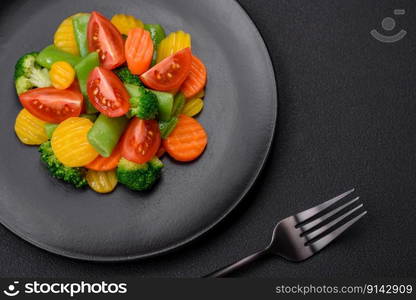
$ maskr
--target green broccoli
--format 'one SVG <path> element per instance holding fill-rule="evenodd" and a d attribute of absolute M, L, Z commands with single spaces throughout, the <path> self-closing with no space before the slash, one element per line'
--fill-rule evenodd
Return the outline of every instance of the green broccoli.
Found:
<path fill-rule="evenodd" d="M 138 86 L 144 86 L 139 78 L 139 77 L 131 73 L 128 67 L 122 66 L 124 67 L 120 67 L 114 70 L 115 73 L 124 84 L 132 84 Z"/>
<path fill-rule="evenodd" d="M 15 66 L 15 70 L 14 77 L 16 90 L 19 95 L 33 88 L 38 88 L 51 86 L 51 82 L 49 76 L 48 69 L 43 68 L 36 63 L 37 52 L 33 52 L 24 55 L 18 60 Z"/>
<path fill-rule="evenodd" d="M 157 157 L 155 157 L 147 163 L 143 164 L 137 164 L 126 159 L 122 158 L 119 163 L 116 172 L 118 181 L 126 186 L 132 190 L 139 191 L 150 189 L 159 177 L 160 177 L 161 171 L 164 165 Z"/>
<path fill-rule="evenodd" d="M 64 166 L 56 157 L 53 152 L 50 140 L 40 145 L 39 150 L 41 154 L 40 158 L 45 164 L 52 176 L 58 179 L 60 179 L 75 186 L 76 188 L 80 188 L 86 186 L 87 182 L 85 178 L 85 168 L 73 168 Z"/>
<path fill-rule="evenodd" d="M 137 94 L 130 98 L 129 103 L 130 101 L 130 109 L 127 115 L 129 117 L 136 116 L 139 118 L 146 120 L 155 119 L 158 113 L 158 100 L 155 94 L 148 90 L 143 87 L 138 87 L 138 91 Z"/>

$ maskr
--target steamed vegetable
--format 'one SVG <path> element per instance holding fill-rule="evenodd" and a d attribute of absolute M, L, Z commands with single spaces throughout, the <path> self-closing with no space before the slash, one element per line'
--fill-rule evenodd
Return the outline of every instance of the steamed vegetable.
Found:
<path fill-rule="evenodd" d="M 121 158 L 121 149 L 120 142 L 113 150 L 110 156 L 108 157 L 104 157 L 100 155 L 93 161 L 87 165 L 85 167 L 92 170 L 99 171 L 107 171 L 112 170 L 116 168 Z"/>
<path fill-rule="evenodd" d="M 58 61 L 65 61 L 74 66 L 81 60 L 81 58 L 72 54 L 59 49 L 53 45 L 50 45 L 45 48 L 40 52 L 36 58 L 36 62 L 40 65 L 46 68 L 50 69 L 53 63 L 57 62 Z"/>
<path fill-rule="evenodd" d="M 142 84 L 138 76 L 131 73 L 128 67 L 121 67 L 114 70 L 114 71 L 118 78 L 125 84 L 129 84 L 138 86 L 142 86 Z"/>
<path fill-rule="evenodd" d="M 88 133 L 88 141 L 102 157 L 109 157 L 117 144 L 128 123 L 128 119 L 124 117 L 112 118 L 108 117 L 101 113 Z"/>
<path fill-rule="evenodd" d="M 125 43 L 125 54 L 129 70 L 134 74 L 139 75 L 143 73 L 148 70 L 152 61 L 154 45 L 149 32 L 141 28 L 134 28 L 129 31 L 127 39 Z"/>
<path fill-rule="evenodd" d="M 145 24 L 144 27 L 145 30 L 149 31 L 150 34 L 153 42 L 154 47 L 154 51 L 151 65 L 153 66 L 156 62 L 157 58 L 157 50 L 160 43 L 165 37 L 165 32 L 163 28 L 160 24 Z"/>
<path fill-rule="evenodd" d="M 159 117 L 160 121 L 169 121 L 171 117 L 174 99 L 173 95 L 165 92 L 151 91 L 156 95 L 158 102 Z"/>
<path fill-rule="evenodd" d="M 60 62 L 55 62 L 51 67 L 50 72 L 49 70 L 49 75 L 53 86 L 58 89 L 66 89 L 71 86 L 75 78 L 75 71 L 72 66 L 68 63 L 64 61 L 58 61 Z"/>
<path fill-rule="evenodd" d="M 22 109 L 19 113 L 16 119 L 14 128 L 17 136 L 22 143 L 30 145 L 39 145 L 48 140 L 48 138 L 44 130 L 45 122 L 37 118 L 31 114 L 25 109 Z"/>
<path fill-rule="evenodd" d="M 191 47 L 191 35 L 182 31 L 179 31 L 171 33 L 165 38 L 161 41 L 158 47 L 157 52 L 157 59 L 156 63 L 157 63 L 181 50 L 186 48 Z"/>
<path fill-rule="evenodd" d="M 185 104 L 185 96 L 183 93 L 179 93 L 175 96 L 172 110 L 172 117 L 176 117 L 180 115 L 181 113 Z"/>
<path fill-rule="evenodd" d="M 197 158 L 201 155 L 205 148 L 207 144 L 207 135 L 204 129 L 199 122 L 194 119 L 184 115 L 179 115 L 179 121 L 175 128 L 171 133 L 168 138 L 163 141 L 163 145 L 166 150 L 170 156 L 179 161 L 191 161 Z"/>
<path fill-rule="evenodd" d="M 182 111 L 182 114 L 192 117 L 200 113 L 203 108 L 204 104 L 203 100 L 200 98 L 194 98 L 192 99 L 191 99 L 186 102 Z"/>
<path fill-rule="evenodd" d="M 88 141 L 87 136 L 88 132 L 94 124 L 86 118 L 72 117 L 60 123 L 53 133 L 51 141 L 52 149 L 58 160 L 66 166 L 71 167 L 79 167 L 84 166 L 91 162 L 98 156 L 98 152 L 94 148 Z"/>
<path fill-rule="evenodd" d="M 132 190 L 139 191 L 150 189 L 161 175 L 161 171 L 164 165 L 156 156 L 148 162 L 143 164 L 137 164 L 126 159 L 122 158 L 119 163 L 116 172 L 118 181 L 127 187 Z"/>
<path fill-rule="evenodd" d="M 178 122 L 178 118 L 177 117 L 173 117 L 168 121 L 164 122 L 160 122 L 159 125 L 160 130 L 162 139 L 166 139 L 169 136 L 176 126 Z"/>
<path fill-rule="evenodd" d="M 50 123 L 45 123 L 44 126 L 44 130 L 46 134 L 48 139 L 51 139 L 53 134 L 53 133 L 58 126 L 58 124 Z"/>
<path fill-rule="evenodd" d="M 81 168 L 73 168 L 64 166 L 56 157 L 53 152 L 50 140 L 40 145 L 39 149 L 41 161 L 45 164 L 52 176 L 56 178 L 64 181 L 71 184 L 77 188 L 83 187 L 87 185 L 87 182 L 85 178 L 85 169 Z"/>
<path fill-rule="evenodd" d="M 193 54 L 192 59 L 191 68 L 188 76 L 181 86 L 181 91 L 187 98 L 191 98 L 198 94 L 205 86 L 207 78 L 207 73 L 206 68 L 202 61 Z"/>
<path fill-rule="evenodd" d="M 88 23 L 90 18 L 90 14 L 78 14 L 72 17 L 72 23 L 76 42 L 78 47 L 79 53 L 82 57 L 84 57 L 89 53 L 88 48 L 87 31 Z"/>
<path fill-rule="evenodd" d="M 23 55 L 18 61 L 15 66 L 15 70 L 14 77 L 16 90 L 18 95 L 19 95 L 33 88 L 47 87 L 52 85 L 51 83 L 47 69 L 40 66 L 36 63 L 36 59 L 38 55 L 37 51 Z"/>
<path fill-rule="evenodd" d="M 133 16 L 122 14 L 116 14 L 111 18 L 111 23 L 118 29 L 121 34 L 126 35 L 128 34 L 131 29 L 136 28 L 143 28 L 144 26 L 142 21 L 138 19 Z"/>
<path fill-rule="evenodd" d="M 115 188 L 117 184 L 117 180 L 116 173 L 114 170 L 108 171 L 99 171 L 89 170 L 86 175 L 86 179 L 88 183 L 88 184 L 95 192 L 102 193 L 108 193 L 112 192 Z"/>
<path fill-rule="evenodd" d="M 72 22 L 72 16 L 63 21 L 59 26 L 56 31 L 54 37 L 54 45 L 58 48 L 64 51 L 78 56 L 79 52 L 75 37 L 74 30 Z"/>
<path fill-rule="evenodd" d="M 143 87 L 137 87 L 137 94 L 130 98 L 130 109 L 128 115 L 131 116 L 135 116 L 142 119 L 146 120 L 155 119 L 158 113 L 158 100 L 155 94 L 148 90 Z"/>
<path fill-rule="evenodd" d="M 95 108 L 91 103 L 88 97 L 87 88 L 87 83 L 90 72 L 96 67 L 99 66 L 99 58 L 97 52 L 92 52 L 83 58 L 75 67 L 80 88 L 85 100 L 85 107 L 87 113 L 94 113 L 98 111 Z"/>

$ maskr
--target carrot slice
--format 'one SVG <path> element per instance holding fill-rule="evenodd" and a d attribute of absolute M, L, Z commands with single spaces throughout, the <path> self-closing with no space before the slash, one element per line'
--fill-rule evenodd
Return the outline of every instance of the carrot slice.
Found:
<path fill-rule="evenodd" d="M 163 140 L 163 145 L 166 150 L 170 156 L 179 161 L 185 162 L 194 160 L 201 155 L 205 148 L 208 140 L 207 135 L 204 129 L 198 121 L 190 117 L 184 115 L 180 115 L 179 120 L 175 128 L 172 132 L 167 139 Z"/>
<path fill-rule="evenodd" d="M 189 74 L 187 78 L 184 82 L 181 87 L 181 93 L 182 91 L 187 98 L 191 98 L 198 94 L 204 87 L 206 83 L 207 77 L 207 71 L 205 66 L 200 59 L 193 55 L 192 58 L 191 69 Z"/>
<path fill-rule="evenodd" d="M 153 42 L 149 32 L 141 28 L 136 27 L 129 31 L 127 39 L 125 43 L 125 53 L 127 64 L 129 69 L 133 74 L 140 75 L 149 69 L 153 56 Z"/>
<path fill-rule="evenodd" d="M 104 157 L 100 155 L 97 158 L 87 165 L 85 167 L 91 170 L 98 171 L 108 171 L 112 170 L 116 168 L 121 158 L 121 149 L 120 142 L 113 151 L 109 157 Z"/>

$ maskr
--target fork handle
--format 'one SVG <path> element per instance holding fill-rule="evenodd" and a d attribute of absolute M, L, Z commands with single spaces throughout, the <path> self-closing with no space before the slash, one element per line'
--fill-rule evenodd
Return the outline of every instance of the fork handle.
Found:
<path fill-rule="evenodd" d="M 205 278 L 215 278 L 224 277 L 229 274 L 235 271 L 264 256 L 269 253 L 267 248 L 263 250 L 259 251 L 239 260 L 238 261 L 227 266 L 219 269 L 211 273 L 204 276 L 202 277 Z"/>

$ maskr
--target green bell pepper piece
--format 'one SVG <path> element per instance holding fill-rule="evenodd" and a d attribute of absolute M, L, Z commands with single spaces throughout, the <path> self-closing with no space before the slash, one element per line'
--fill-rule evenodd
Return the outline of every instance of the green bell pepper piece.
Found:
<path fill-rule="evenodd" d="M 132 84 L 124 84 L 124 85 L 126 89 L 130 95 L 132 97 L 136 97 L 140 96 L 139 87 L 139 86 Z"/>
<path fill-rule="evenodd" d="M 174 99 L 173 94 L 151 90 L 156 96 L 158 100 L 159 116 L 159 120 L 162 121 L 169 121 L 171 118 Z"/>
<path fill-rule="evenodd" d="M 61 50 L 57 48 L 53 45 L 50 45 L 43 49 L 38 55 L 36 59 L 36 62 L 40 65 L 46 68 L 50 69 L 53 63 L 57 62 L 58 61 L 65 61 L 74 66 L 80 62 L 81 58 L 70 53 Z"/>
<path fill-rule="evenodd" d="M 157 55 L 157 49 L 159 44 L 166 36 L 165 32 L 163 28 L 160 24 L 144 24 L 144 29 L 148 31 L 150 33 L 154 46 L 154 50 L 152 62 L 152 66 L 156 63 Z"/>
<path fill-rule="evenodd" d="M 117 144 L 128 123 L 128 119 L 126 117 L 110 118 L 104 115 L 105 114 L 100 114 L 95 122 L 93 126 L 89 131 L 87 135 L 88 140 L 91 145 L 104 157 L 109 157 Z"/>
<path fill-rule="evenodd" d="M 77 43 L 79 51 L 81 56 L 84 57 L 89 53 L 88 47 L 87 32 L 88 23 L 90 18 L 90 14 L 77 14 L 79 15 L 75 15 L 72 19 L 72 22 L 74 30 L 75 39 Z"/>
<path fill-rule="evenodd" d="M 81 114 L 80 117 L 88 119 L 92 122 L 95 122 L 98 116 L 96 115 L 98 114 Z"/>
<path fill-rule="evenodd" d="M 89 100 L 87 92 L 87 85 L 88 77 L 91 71 L 100 64 L 99 57 L 97 52 L 92 52 L 84 57 L 75 67 L 75 69 L 79 83 L 80 89 L 85 99 L 86 111 L 89 114 L 98 112 Z"/>
<path fill-rule="evenodd" d="M 52 138 L 52 135 L 55 130 L 58 126 L 58 124 L 50 123 L 45 123 L 44 125 L 44 129 L 46 134 L 49 140 L 50 139 Z"/>

